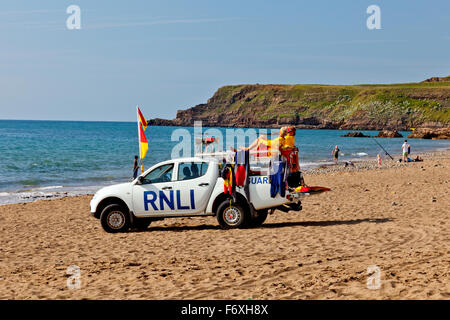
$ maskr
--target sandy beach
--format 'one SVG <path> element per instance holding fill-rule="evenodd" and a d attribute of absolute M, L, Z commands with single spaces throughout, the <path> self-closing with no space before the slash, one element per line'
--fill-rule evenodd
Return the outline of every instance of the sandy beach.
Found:
<path fill-rule="evenodd" d="M 331 187 L 333 191 L 305 198 L 302 211 L 285 213 L 277 211 L 269 217 L 262 227 L 251 229 L 221 230 L 214 217 L 169 219 L 152 223 L 148 230 L 140 232 L 132 231 L 122 234 L 109 234 L 103 231 L 98 220 L 89 215 L 90 196 L 45 200 L 29 203 L 0 206 L 0 299 L 450 299 L 450 151 L 423 155 L 424 162 L 403 164 L 385 161 L 380 169 L 369 163 L 357 163 L 355 168 L 332 167 L 310 171 L 305 176 L 307 184 Z M 67 289 L 67 267 L 77 265 L 81 271 L 81 289 Z M 369 276 L 367 270 L 372 264 L 380 268 L 380 289 L 368 289 L 366 283 Z"/>

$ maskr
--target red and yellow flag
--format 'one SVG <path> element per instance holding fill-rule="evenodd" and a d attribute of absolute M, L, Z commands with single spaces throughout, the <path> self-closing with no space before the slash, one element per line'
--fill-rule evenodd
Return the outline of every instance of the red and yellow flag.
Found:
<path fill-rule="evenodd" d="M 146 154 L 148 150 L 148 142 L 143 131 L 141 126 L 139 126 L 139 134 L 140 152 L 140 158 L 143 159 L 144 159 Z"/>
<path fill-rule="evenodd" d="M 147 127 L 148 124 L 145 118 L 142 114 L 139 108 L 140 107 L 137 107 L 138 129 L 139 147 L 140 155 L 141 169 L 141 173 L 143 173 L 143 162 L 142 162 L 145 157 L 148 150 L 148 142 L 146 137 L 144 133 L 144 131 Z"/>
<path fill-rule="evenodd" d="M 139 134 L 140 152 L 140 157 L 141 161 L 144 159 L 148 150 L 148 142 L 146 138 L 143 130 L 141 125 L 139 123 Z M 143 172 L 143 168 L 142 161 L 141 164 L 141 173 Z"/>
<path fill-rule="evenodd" d="M 144 116 L 142 114 L 139 108 L 140 107 L 137 107 L 138 117 L 139 122 L 141 122 L 143 127 L 144 131 L 146 130 L 147 126 L 148 125 L 146 120 Z"/>

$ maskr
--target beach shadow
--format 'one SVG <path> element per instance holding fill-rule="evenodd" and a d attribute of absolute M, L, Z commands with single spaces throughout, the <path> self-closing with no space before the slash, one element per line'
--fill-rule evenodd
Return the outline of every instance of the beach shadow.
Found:
<path fill-rule="evenodd" d="M 381 223 L 390 222 L 394 220 L 391 218 L 380 218 L 376 219 L 370 218 L 366 218 L 364 219 L 342 220 L 310 221 L 297 221 L 291 222 L 269 223 L 265 223 L 258 228 L 279 228 L 297 226 L 301 226 L 308 227 L 313 226 L 322 227 L 340 225 L 352 225 L 366 222 L 373 223 Z"/>
<path fill-rule="evenodd" d="M 340 225 L 352 225 L 366 222 L 373 223 L 381 223 L 390 222 L 394 220 L 391 218 L 380 218 L 376 219 L 370 218 L 363 219 L 343 220 L 319 221 L 297 221 L 289 222 L 269 223 L 265 223 L 259 227 L 251 228 L 249 229 L 268 228 L 280 228 L 297 226 L 310 227 L 322 227 Z M 201 225 L 189 226 L 177 225 L 175 226 L 158 226 L 154 227 L 150 226 L 147 230 L 139 230 L 133 229 L 128 232 L 132 232 L 130 233 L 139 232 L 169 231 L 178 232 L 199 230 L 197 231 L 206 230 L 221 230 L 221 227 L 218 225 Z"/>
<path fill-rule="evenodd" d="M 148 229 L 142 230 L 132 229 L 127 232 L 134 233 L 134 232 L 138 233 L 143 232 L 166 231 L 171 231 L 176 232 L 196 230 L 200 231 L 203 230 L 219 230 L 222 228 L 218 225 L 206 225 L 184 226 L 179 225 L 175 226 L 159 226 L 153 227 L 150 225 Z"/>

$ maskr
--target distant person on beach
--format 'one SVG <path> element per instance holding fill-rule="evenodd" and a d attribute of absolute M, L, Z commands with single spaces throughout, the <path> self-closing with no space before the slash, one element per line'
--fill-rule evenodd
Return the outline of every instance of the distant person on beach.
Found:
<path fill-rule="evenodd" d="M 404 142 L 402 146 L 402 152 L 403 162 L 408 162 L 408 158 L 410 150 L 410 146 L 407 142 L 407 140 L 404 140 Z"/>
<path fill-rule="evenodd" d="M 336 164 L 338 163 L 338 159 L 340 150 L 337 145 L 336 145 L 332 152 L 333 158 L 334 163 Z"/>
<path fill-rule="evenodd" d="M 355 167 L 354 163 L 351 161 L 345 161 L 345 163 L 344 167 L 349 167 L 347 166 Z"/>
<path fill-rule="evenodd" d="M 377 154 L 377 158 L 378 166 L 381 166 L 381 158 L 380 154 Z"/>
<path fill-rule="evenodd" d="M 133 178 L 136 179 L 138 174 L 139 165 L 138 164 L 138 157 L 137 154 L 134 158 L 133 169 Z"/>

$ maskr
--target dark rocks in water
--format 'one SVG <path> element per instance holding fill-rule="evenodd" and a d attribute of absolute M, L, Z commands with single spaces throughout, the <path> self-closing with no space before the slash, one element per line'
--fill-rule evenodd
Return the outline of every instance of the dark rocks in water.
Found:
<path fill-rule="evenodd" d="M 379 131 L 378 135 L 376 137 L 388 138 L 392 138 L 403 137 L 397 130 L 381 130 L 383 131 Z"/>
<path fill-rule="evenodd" d="M 397 130 L 381 130 L 383 131 L 379 131 L 378 135 L 374 137 L 384 137 L 388 138 L 403 137 Z M 341 136 L 343 137 L 370 137 L 370 135 L 366 135 L 361 132 L 357 131 L 359 132 L 350 132 L 344 135 Z"/>
<path fill-rule="evenodd" d="M 172 120 L 163 119 L 159 118 L 154 118 L 156 119 L 148 119 L 147 121 L 150 126 L 173 126 L 174 124 Z"/>
<path fill-rule="evenodd" d="M 412 132 L 412 133 L 408 135 L 408 138 L 412 138 L 433 139 L 450 139 L 450 128 L 417 128 L 417 129 Z"/>
<path fill-rule="evenodd" d="M 342 137 L 371 137 L 368 135 L 366 135 L 361 132 L 350 132 L 346 134 L 341 136 Z"/>

